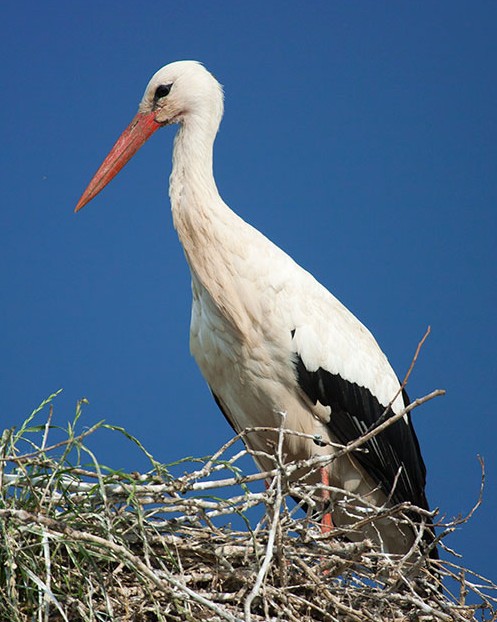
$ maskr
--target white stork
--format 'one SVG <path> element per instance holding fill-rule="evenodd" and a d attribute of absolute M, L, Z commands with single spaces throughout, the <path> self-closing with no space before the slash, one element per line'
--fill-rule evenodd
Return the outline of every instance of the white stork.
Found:
<path fill-rule="evenodd" d="M 398 413 L 409 403 L 397 377 L 371 333 L 337 299 L 271 241 L 235 214 L 220 198 L 213 174 L 213 146 L 223 113 L 222 85 L 200 64 L 191 60 L 167 64 L 150 79 L 137 113 L 98 170 L 77 205 L 76 212 L 96 196 L 159 127 L 176 123 L 180 126 L 175 139 L 170 189 L 173 220 L 191 271 L 193 299 L 190 340 L 191 351 L 220 408 L 237 433 L 251 426 L 279 427 L 284 412 L 286 428 L 309 436 L 285 435 L 284 453 L 288 459 L 302 459 L 336 452 L 336 443 L 346 444 L 374 426 L 392 400 L 391 411 Z M 408 414 L 366 444 L 366 450 L 336 459 L 320 476 L 332 485 L 378 505 L 407 502 L 428 510 L 425 492 L 425 464 Z M 405 554 L 414 543 L 414 530 L 385 518 L 367 526 L 359 537 L 369 536 L 387 553 Z M 275 435 L 252 433 L 246 441 L 252 449 L 268 453 L 274 445 Z M 333 515 L 336 526 L 347 525 L 351 520 L 341 503 L 334 503 Z M 257 465 L 266 471 L 274 467 L 272 462 L 260 457 Z M 312 481 L 319 482 L 318 470 Z"/>

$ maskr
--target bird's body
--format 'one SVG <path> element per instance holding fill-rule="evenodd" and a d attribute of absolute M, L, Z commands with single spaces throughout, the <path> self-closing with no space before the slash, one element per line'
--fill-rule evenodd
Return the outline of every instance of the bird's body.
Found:
<path fill-rule="evenodd" d="M 226 418 L 237 432 L 253 426 L 279 428 L 283 412 L 286 429 L 306 435 L 285 435 L 284 454 L 289 461 L 337 451 L 332 444 L 351 442 L 376 423 L 390 404 L 392 413 L 400 413 L 406 405 L 406 397 L 393 370 L 370 332 L 329 292 L 279 248 L 234 213 L 219 196 L 212 172 L 212 149 L 223 111 L 222 91 L 216 80 L 199 63 L 185 61 L 168 65 L 155 74 L 147 87 L 138 114 L 122 137 L 140 146 L 161 124 L 180 123 L 174 149 L 170 194 L 173 219 L 191 271 L 193 297 L 190 342 L 192 354 Z M 341 457 L 329 466 L 330 483 L 375 505 L 406 501 L 427 509 L 425 493 L 425 468 L 408 414 L 365 445 L 367 451 Z M 370 536 L 389 553 L 406 553 L 414 541 L 414 531 L 385 519 L 368 526 L 358 537 Z M 118 142 L 78 205 L 82 207 L 111 179 L 137 149 L 136 145 L 123 156 Z M 252 449 L 271 454 L 277 433 L 260 432 L 248 435 L 246 441 Z M 352 522 L 338 502 L 333 518 L 338 525 Z M 273 469 L 273 462 L 259 453 L 256 459 L 261 469 Z M 137 124 L 146 124 L 145 137 L 134 138 Z M 319 481 L 319 475 L 309 474 L 310 480 Z"/>

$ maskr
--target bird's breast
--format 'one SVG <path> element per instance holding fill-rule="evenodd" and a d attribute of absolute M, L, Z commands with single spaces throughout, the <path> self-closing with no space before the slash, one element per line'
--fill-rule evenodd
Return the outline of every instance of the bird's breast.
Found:
<path fill-rule="evenodd" d="M 258 297 L 251 295 L 249 283 L 244 284 L 245 305 L 238 294 L 233 298 L 239 302 L 232 303 L 233 313 L 228 316 L 209 292 L 192 273 L 192 284 L 193 298 L 190 340 L 191 351 L 204 377 L 212 390 L 227 407 L 231 424 L 238 432 L 250 426 L 264 426 L 279 427 L 281 420 L 279 413 L 295 409 L 291 402 L 298 399 L 296 392 L 296 378 L 292 359 L 290 330 L 275 328 L 275 318 L 264 317 L 264 308 L 259 297 L 258 306 L 249 303 Z M 234 314 L 238 320 L 235 324 L 231 319 Z"/>

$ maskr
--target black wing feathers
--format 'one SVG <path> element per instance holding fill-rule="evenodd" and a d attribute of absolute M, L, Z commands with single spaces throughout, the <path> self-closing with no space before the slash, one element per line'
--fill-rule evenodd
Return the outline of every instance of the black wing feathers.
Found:
<path fill-rule="evenodd" d="M 354 457 L 383 489 L 386 495 L 396 503 L 408 501 L 422 508 L 429 509 L 424 491 L 426 471 L 415 432 L 408 416 L 408 423 L 403 419 L 398 421 L 363 445 L 367 452 L 357 452 Z M 297 377 L 300 387 L 314 405 L 318 402 L 331 408 L 329 427 L 332 434 L 340 443 L 345 444 L 356 439 L 375 425 L 385 412 L 385 408 L 369 390 L 346 380 L 321 368 L 314 372 L 309 371 L 298 354 L 296 364 Z M 409 401 L 404 391 L 404 403 L 408 405 Z"/>

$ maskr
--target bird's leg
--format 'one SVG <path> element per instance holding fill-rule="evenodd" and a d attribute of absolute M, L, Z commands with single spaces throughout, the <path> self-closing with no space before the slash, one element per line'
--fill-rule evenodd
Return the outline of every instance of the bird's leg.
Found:
<path fill-rule="evenodd" d="M 333 528 L 333 524 L 332 519 L 331 512 L 327 511 L 326 510 L 330 502 L 330 492 L 327 488 L 330 484 L 328 469 L 325 467 L 321 467 L 320 470 L 321 482 L 323 486 L 322 492 L 323 510 L 323 515 L 321 521 L 321 533 L 324 534 L 329 533 Z"/>

